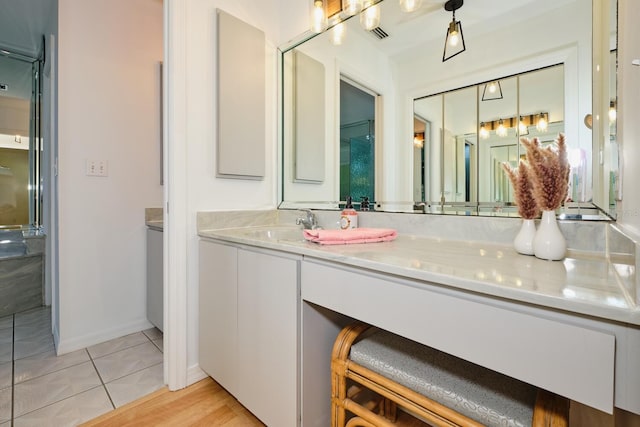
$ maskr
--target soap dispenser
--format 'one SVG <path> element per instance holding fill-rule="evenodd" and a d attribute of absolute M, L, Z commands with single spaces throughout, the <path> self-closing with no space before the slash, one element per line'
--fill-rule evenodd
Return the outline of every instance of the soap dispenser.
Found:
<path fill-rule="evenodd" d="M 358 216 L 356 211 L 353 207 L 352 203 L 352 199 L 349 195 L 346 200 L 346 204 L 344 209 L 341 214 L 340 225 L 341 229 L 345 230 L 348 229 L 353 229 L 358 227 Z"/>

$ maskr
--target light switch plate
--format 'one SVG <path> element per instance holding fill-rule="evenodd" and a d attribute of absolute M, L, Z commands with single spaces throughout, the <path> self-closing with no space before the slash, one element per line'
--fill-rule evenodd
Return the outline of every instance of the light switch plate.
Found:
<path fill-rule="evenodd" d="M 86 160 L 86 175 L 89 176 L 105 177 L 108 176 L 108 161 L 104 160 Z"/>

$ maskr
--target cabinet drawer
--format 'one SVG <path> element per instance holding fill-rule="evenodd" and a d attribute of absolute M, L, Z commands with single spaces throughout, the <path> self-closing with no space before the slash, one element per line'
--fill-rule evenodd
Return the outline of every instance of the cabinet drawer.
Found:
<path fill-rule="evenodd" d="M 301 290 L 303 299 L 416 341 L 585 404 L 610 413 L 613 409 L 614 363 L 615 339 L 614 335 L 522 313 L 512 310 L 474 301 L 461 291 L 441 292 L 437 286 L 424 282 L 398 279 L 305 260 L 301 269 Z"/>

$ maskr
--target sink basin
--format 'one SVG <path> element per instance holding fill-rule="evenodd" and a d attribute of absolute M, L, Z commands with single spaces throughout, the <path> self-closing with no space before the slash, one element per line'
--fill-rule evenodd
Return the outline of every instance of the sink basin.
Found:
<path fill-rule="evenodd" d="M 273 225 L 275 226 L 253 227 L 238 231 L 240 232 L 237 234 L 250 238 L 271 241 L 304 241 L 304 239 L 301 227 L 289 226 L 281 226 Z"/>

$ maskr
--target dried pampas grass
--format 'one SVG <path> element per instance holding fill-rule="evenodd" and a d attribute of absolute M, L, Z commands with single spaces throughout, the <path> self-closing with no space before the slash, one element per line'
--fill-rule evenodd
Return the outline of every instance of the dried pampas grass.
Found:
<path fill-rule="evenodd" d="M 515 200 L 517 205 L 518 213 L 523 219 L 534 219 L 539 215 L 540 211 L 537 203 L 533 195 L 533 190 L 532 181 L 530 178 L 530 174 L 529 167 L 525 161 L 521 160 L 519 163 L 518 168 L 513 168 L 506 162 L 502 163 L 502 166 L 510 180 L 513 186 Z"/>
<path fill-rule="evenodd" d="M 568 161 L 565 139 L 564 135 L 560 133 L 556 141 L 555 146 L 541 147 L 538 139 L 521 138 L 521 142 L 525 146 L 526 150 L 527 161 L 530 169 L 530 176 L 533 188 L 533 196 L 539 209 L 552 211 L 558 209 L 566 199 L 567 194 L 570 169 Z"/>

